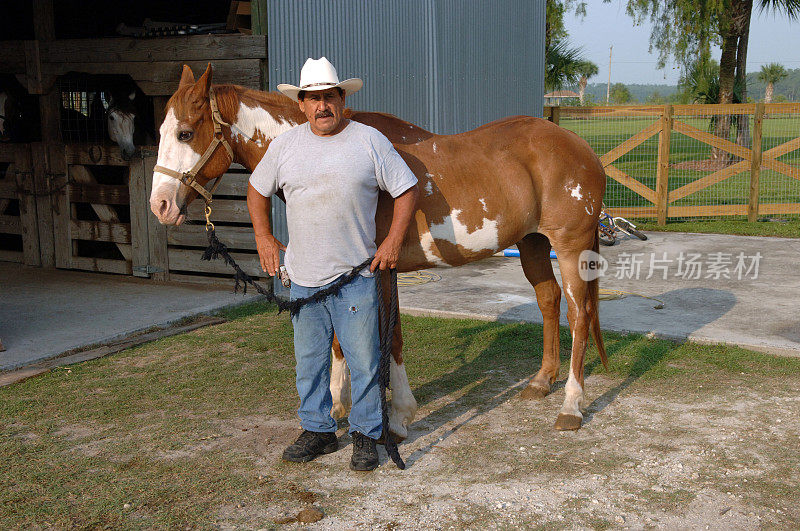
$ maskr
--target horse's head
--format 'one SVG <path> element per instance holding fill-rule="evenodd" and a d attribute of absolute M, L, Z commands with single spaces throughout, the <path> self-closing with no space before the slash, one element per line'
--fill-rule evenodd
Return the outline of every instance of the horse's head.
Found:
<path fill-rule="evenodd" d="M 106 112 L 106 116 L 109 138 L 119 146 L 122 152 L 122 158 L 129 161 L 135 153 L 134 138 L 136 111 L 133 101 L 136 96 L 135 90 L 128 95 L 122 94 L 112 94 L 110 98 L 108 109 Z"/>
<path fill-rule="evenodd" d="M 11 92 L 3 90 L 0 93 L 0 139 L 4 140 L 8 140 L 15 136 L 14 132 L 19 130 L 23 119 L 21 103 L 17 100 Z"/>
<path fill-rule="evenodd" d="M 153 177 L 152 193 L 150 199 L 151 209 L 162 224 L 177 225 L 183 222 L 188 204 L 198 195 L 197 191 L 178 180 L 177 176 L 193 169 L 197 170 L 196 183 L 203 187 L 210 181 L 222 175 L 230 166 L 231 158 L 226 149 L 215 149 L 200 168 L 194 168 L 215 140 L 215 131 L 209 94 L 211 89 L 212 71 L 210 64 L 204 74 L 195 82 L 191 68 L 184 66 L 179 88 L 168 101 L 164 121 L 160 128 L 160 137 L 157 164 Z M 168 171 L 161 171 L 158 166 Z"/>

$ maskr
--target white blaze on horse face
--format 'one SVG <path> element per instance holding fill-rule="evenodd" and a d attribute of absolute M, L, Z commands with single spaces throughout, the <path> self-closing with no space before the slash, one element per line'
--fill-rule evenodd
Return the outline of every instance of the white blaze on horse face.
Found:
<path fill-rule="evenodd" d="M 133 139 L 134 137 L 134 125 L 135 115 L 123 112 L 117 109 L 108 112 L 108 133 L 111 140 L 119 145 L 122 150 L 124 155 L 131 156 L 135 150 Z"/>
<path fill-rule="evenodd" d="M 240 104 L 236 120 L 231 129 L 232 139 L 236 142 L 247 142 L 253 140 L 259 147 L 263 147 L 261 138 L 256 138 L 257 133 L 261 133 L 267 142 L 272 140 L 280 134 L 291 129 L 297 125 L 297 124 L 289 120 L 277 120 L 267 111 L 261 107 L 248 107 L 243 103 Z"/>
<path fill-rule="evenodd" d="M 467 226 L 458 219 L 462 211 L 458 209 L 453 209 L 450 216 L 445 217 L 441 223 L 430 225 L 430 231 L 420 236 L 422 247 L 427 259 L 432 263 L 439 264 L 444 263 L 434 252 L 435 240 L 444 240 L 472 251 L 497 250 L 499 245 L 498 226 L 498 220 L 483 219 L 481 225 L 474 231 L 470 232 Z"/>
<path fill-rule="evenodd" d="M 404 364 L 398 365 L 392 357 L 390 367 L 390 377 L 391 399 L 392 408 L 389 417 L 389 422 L 390 430 L 398 436 L 404 439 L 408 436 L 408 428 L 414 420 L 417 409 L 417 403 L 410 388 Z"/>
<path fill-rule="evenodd" d="M 170 109 L 160 129 L 160 138 L 158 153 L 157 164 L 180 173 L 190 170 L 201 159 L 201 154 L 194 151 L 190 145 L 178 140 L 179 124 L 173 109 Z M 150 200 L 151 207 L 162 222 L 174 223 L 178 217 L 177 211 L 183 206 L 190 189 L 175 178 L 155 171 L 153 177 L 153 186 Z M 169 208 L 163 220 L 156 208 L 163 201 L 167 201 Z"/>

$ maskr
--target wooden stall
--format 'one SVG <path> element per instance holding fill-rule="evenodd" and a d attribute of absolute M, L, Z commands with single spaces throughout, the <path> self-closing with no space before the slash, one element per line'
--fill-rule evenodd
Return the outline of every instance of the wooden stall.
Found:
<path fill-rule="evenodd" d="M 160 225 L 149 209 L 149 197 L 158 145 L 141 146 L 131 161 L 122 159 L 120 149 L 107 138 L 98 142 L 67 142 L 59 127 L 63 114 L 59 80 L 68 75 L 128 76 L 145 95 L 153 100 L 155 126 L 163 121 L 165 104 L 177 87 L 184 63 L 200 74 L 210 62 L 214 68 L 214 83 L 233 83 L 257 89 L 265 88 L 267 44 L 262 21 L 253 20 L 252 34 L 237 33 L 146 38 L 120 37 L 58 39 L 52 0 L 33 1 L 33 40 L 0 41 L 0 73 L 11 74 L 31 93 L 38 97 L 41 120 L 41 143 L 0 145 L 0 240 L 13 241 L 13 250 L 0 250 L 0 260 L 11 260 L 34 265 L 148 277 L 161 281 L 218 281 L 232 274 L 220 263 L 199 261 L 206 240 L 202 224 L 168 229 Z M 216 195 L 214 213 L 219 235 L 229 239 L 246 272 L 260 275 L 245 200 L 247 174 L 241 167 L 228 173 Z M 190 209 L 189 218 L 202 219 L 199 202 Z M 250 12 L 237 2 L 238 14 Z"/>

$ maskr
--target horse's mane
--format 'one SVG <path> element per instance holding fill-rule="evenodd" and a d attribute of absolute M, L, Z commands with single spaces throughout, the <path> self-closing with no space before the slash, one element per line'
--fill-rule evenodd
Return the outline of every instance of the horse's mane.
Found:
<path fill-rule="evenodd" d="M 276 119 L 283 120 L 289 119 L 297 123 L 305 123 L 306 118 L 293 100 L 279 92 L 270 92 L 260 91 L 233 84 L 214 85 L 215 92 L 220 95 L 233 92 L 240 102 L 250 107 L 259 106 L 271 113 Z M 394 144 L 415 144 L 434 135 L 422 128 L 388 113 L 356 111 L 348 107 L 345 111 L 345 117 L 376 128 Z M 227 98 L 223 96 L 220 101 L 220 106 L 224 105 Z M 229 109 L 235 114 L 236 109 Z"/>

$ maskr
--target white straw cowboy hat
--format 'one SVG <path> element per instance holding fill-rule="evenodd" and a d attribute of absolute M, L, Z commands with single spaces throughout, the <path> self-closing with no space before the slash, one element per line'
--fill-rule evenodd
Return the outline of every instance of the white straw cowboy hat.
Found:
<path fill-rule="evenodd" d="M 364 82 L 359 78 L 353 78 L 340 82 L 335 67 L 324 57 L 316 60 L 308 58 L 301 70 L 300 81 L 300 87 L 289 84 L 280 84 L 276 86 L 278 90 L 293 100 L 298 101 L 298 95 L 302 90 L 303 92 L 324 90 L 337 87 L 341 88 L 348 96 L 362 88 Z"/>

